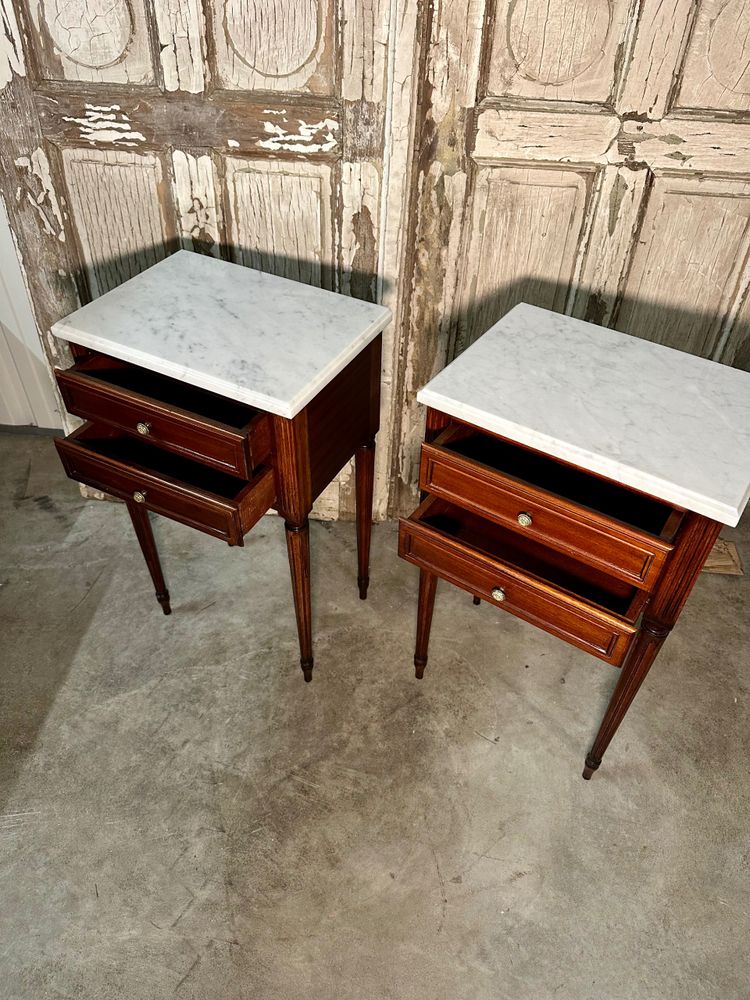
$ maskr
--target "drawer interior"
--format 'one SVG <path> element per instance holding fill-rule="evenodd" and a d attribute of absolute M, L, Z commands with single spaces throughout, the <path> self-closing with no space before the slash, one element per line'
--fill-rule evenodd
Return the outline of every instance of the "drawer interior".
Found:
<path fill-rule="evenodd" d="M 538 543 L 529 538 L 440 499 L 432 499 L 413 516 L 421 523 L 509 565 L 595 604 L 619 616 L 632 618 L 635 602 L 641 601 L 641 594 L 637 589 L 581 564 Z"/>
<path fill-rule="evenodd" d="M 248 485 L 247 481 L 155 447 L 139 439 L 125 435 L 101 425 L 87 424 L 69 438 L 90 453 L 132 466 L 155 475 L 164 475 L 201 490 L 206 491 L 228 500 L 236 500 Z"/>
<path fill-rule="evenodd" d="M 76 365 L 72 370 L 104 384 L 138 394 L 225 424 L 237 429 L 243 429 L 259 411 L 252 407 L 159 373 L 102 355 L 96 355 Z"/>
<path fill-rule="evenodd" d="M 637 493 L 515 444 L 465 427 L 460 427 L 443 436 L 435 443 L 460 456 L 475 461 L 530 485 L 567 499 L 657 537 L 662 536 L 673 513 L 673 508 L 653 498 Z"/>

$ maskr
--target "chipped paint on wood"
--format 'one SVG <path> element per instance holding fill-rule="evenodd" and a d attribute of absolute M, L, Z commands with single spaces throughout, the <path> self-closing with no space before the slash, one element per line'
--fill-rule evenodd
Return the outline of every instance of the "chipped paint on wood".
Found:
<path fill-rule="evenodd" d="M 610 325 L 616 309 L 621 283 L 637 241 L 648 192 L 649 172 L 644 168 L 635 170 L 622 166 L 611 166 L 600 172 L 597 177 L 591 212 L 591 228 L 585 243 L 582 262 L 577 281 L 571 288 L 572 299 L 567 310 L 580 318 L 605 326 Z"/>
<path fill-rule="evenodd" d="M 208 154 L 198 155 L 176 149 L 172 155 L 174 200 L 178 215 L 178 227 L 181 244 L 184 248 L 219 257 L 220 245 L 221 216 L 216 191 L 213 160 Z"/>
<path fill-rule="evenodd" d="M 30 0 L 29 9 L 37 37 L 37 52 L 48 78 L 103 83 L 145 84 L 154 82 L 146 14 L 143 0 Z"/>
<path fill-rule="evenodd" d="M 258 142 L 269 138 L 266 126 L 269 121 L 286 122 L 288 131 L 295 132 L 299 118 L 305 123 L 333 122 L 336 127 L 327 129 L 337 136 L 341 130 L 340 108 L 331 99 L 299 98 L 290 103 L 287 94 L 274 108 L 273 95 L 263 95 L 262 101 L 249 94 L 238 100 L 235 94 L 214 91 L 210 97 L 195 97 L 182 92 L 163 94 L 123 87 L 107 87 L 105 98 L 97 87 L 88 85 L 69 88 L 45 82 L 34 86 L 36 110 L 45 134 L 51 141 L 62 146 L 88 143 L 88 136 L 82 138 L 80 119 L 85 127 L 89 108 L 113 109 L 125 116 L 121 121 L 127 128 L 118 130 L 136 132 L 144 137 L 137 145 L 157 150 L 166 147 L 216 149 L 232 148 L 254 156 L 267 151 L 258 148 Z M 273 157 L 297 159 L 300 153 L 273 150 Z M 331 160 L 339 150 L 321 154 Z"/>
<path fill-rule="evenodd" d="M 25 62 L 18 23 L 12 0 L 0 0 L 0 91 L 11 81 L 13 75 L 25 75 Z"/>
<path fill-rule="evenodd" d="M 114 146 L 134 147 L 145 141 L 145 135 L 131 127 L 129 117 L 118 104 L 106 105 L 93 105 L 86 102 L 83 117 L 64 116 L 63 120 L 79 126 L 79 138 L 92 145 L 103 144 Z"/>
<path fill-rule="evenodd" d="M 19 173 L 19 183 L 17 189 L 17 198 L 26 200 L 31 208 L 37 215 L 45 233 L 63 243 L 66 239 L 60 205 L 52 182 L 48 160 L 43 149 L 37 148 L 27 156 L 20 156 L 14 161 Z"/>
<path fill-rule="evenodd" d="M 227 89 L 288 92 L 332 93 L 334 82 L 333 36 L 334 22 L 333 0 L 265 0 L 261 2 L 247 2 L 243 0 L 226 0 L 211 5 L 217 77 Z"/>
<path fill-rule="evenodd" d="M 392 460 L 393 486 L 390 507 L 392 513 L 402 512 L 415 502 L 419 444 L 423 427 L 423 413 L 416 403 L 416 392 L 446 360 L 455 325 L 456 286 L 466 200 L 454 195 L 463 190 L 472 167 L 465 156 L 472 122 L 467 112 L 476 100 L 484 40 L 485 13 L 483 0 L 469 0 L 468 5 L 446 4 L 428 8 L 419 43 L 422 63 L 417 67 L 419 135 L 415 138 L 415 158 L 410 195 L 409 229 L 405 238 L 406 255 L 401 266 L 410 285 L 403 288 L 402 328 L 392 406 L 394 443 Z"/>
<path fill-rule="evenodd" d="M 200 0 L 154 0 L 153 7 L 159 44 L 159 57 L 166 91 L 185 91 L 191 93 L 199 93 L 205 89 L 205 20 Z"/>
<path fill-rule="evenodd" d="M 343 199 L 341 221 L 341 257 L 342 263 L 341 292 L 369 301 L 375 301 L 377 289 L 377 275 L 372 266 L 372 262 L 377 260 L 376 248 L 379 225 L 380 172 L 374 163 L 343 163 L 341 183 Z"/>
<path fill-rule="evenodd" d="M 545 112 L 511 108 L 504 109 L 488 108 L 479 114 L 477 134 L 473 154 L 475 160 L 482 162 L 503 159 L 516 159 L 563 162 L 603 163 L 608 161 L 610 151 L 618 136 L 621 124 L 617 116 L 606 114 Z"/>
<path fill-rule="evenodd" d="M 265 121 L 262 126 L 269 137 L 257 142 L 257 146 L 265 150 L 274 151 L 317 153 L 331 152 L 337 148 L 338 142 L 333 133 L 338 130 L 338 122 L 327 118 L 321 121 L 309 123 L 299 119 L 294 123 L 287 122 L 280 124 L 276 121 Z"/>
<path fill-rule="evenodd" d="M 669 116 L 661 122 L 624 121 L 618 140 L 620 158 L 648 163 L 653 170 L 663 169 L 671 171 L 681 169 L 692 172 L 721 173 L 750 173 L 750 131 L 747 124 L 719 119 L 710 121 Z"/>

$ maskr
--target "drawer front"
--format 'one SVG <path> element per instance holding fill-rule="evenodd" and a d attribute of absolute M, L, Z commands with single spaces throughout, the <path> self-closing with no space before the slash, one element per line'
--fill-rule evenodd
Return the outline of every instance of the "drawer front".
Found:
<path fill-rule="evenodd" d="M 142 434 L 153 444 L 225 472 L 244 478 L 251 477 L 252 469 L 268 459 L 271 448 L 270 422 L 266 413 L 259 413 L 245 429 L 237 430 L 197 415 L 168 406 L 148 397 L 104 383 L 81 372 L 71 370 L 55 372 L 62 396 L 68 411 L 86 419 L 106 423 L 132 435 Z"/>
<path fill-rule="evenodd" d="M 618 666 L 622 664 L 636 630 L 635 626 L 542 582 L 524 577 L 515 570 L 481 553 L 470 550 L 424 525 L 402 518 L 399 535 L 399 556 L 474 594 L 609 663 Z M 492 596 L 502 591 L 502 601 Z"/>
<path fill-rule="evenodd" d="M 422 490 L 441 497 L 525 534 L 538 541 L 641 589 L 649 590 L 654 586 L 672 546 L 668 543 L 628 527 L 597 513 L 505 476 L 495 470 L 441 448 L 439 444 L 423 444 L 420 470 L 420 486 Z"/>
<path fill-rule="evenodd" d="M 127 501 L 132 500 L 136 491 L 144 496 L 144 506 L 148 509 L 225 540 L 231 544 L 241 544 L 243 536 L 262 515 L 273 505 L 275 497 L 272 469 L 262 468 L 235 501 L 225 500 L 190 486 L 90 452 L 72 436 L 65 439 L 56 439 L 55 443 L 68 477 Z"/>

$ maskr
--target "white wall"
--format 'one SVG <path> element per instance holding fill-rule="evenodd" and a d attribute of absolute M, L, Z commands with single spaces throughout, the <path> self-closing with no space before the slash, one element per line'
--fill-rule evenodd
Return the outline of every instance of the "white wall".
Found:
<path fill-rule="evenodd" d="M 51 375 L 44 358 L 3 203 L 0 198 L 0 425 L 33 425 L 49 428 L 61 428 L 62 422 L 57 406 Z"/>

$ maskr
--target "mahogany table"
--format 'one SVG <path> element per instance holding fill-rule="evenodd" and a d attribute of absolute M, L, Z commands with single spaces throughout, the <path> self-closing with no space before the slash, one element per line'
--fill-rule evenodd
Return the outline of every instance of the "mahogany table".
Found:
<path fill-rule="evenodd" d="M 284 518 L 304 679 L 310 682 L 313 668 L 308 517 L 314 501 L 351 457 L 355 456 L 359 594 L 367 595 L 373 483 L 374 440 L 379 425 L 380 333 L 391 317 L 389 309 L 201 255 L 179 251 L 55 324 L 53 334 L 70 342 L 76 364 L 55 374 L 67 409 L 88 422 L 56 443 L 68 477 L 125 500 L 164 614 L 172 611 L 149 519 L 149 511 L 169 517 L 235 545 L 242 545 L 245 534 L 272 507 Z"/>
<path fill-rule="evenodd" d="M 399 555 L 420 567 L 415 669 L 418 678 L 424 674 L 437 580 L 442 579 L 573 644 L 622 670 L 582 775 L 591 778 L 669 632 L 673 628 L 723 524 L 736 525 L 750 494 L 750 374 L 529 305 L 519 305 L 421 390 L 417 399 L 427 406 L 427 428 L 420 468 L 421 506 L 400 524 Z"/>

